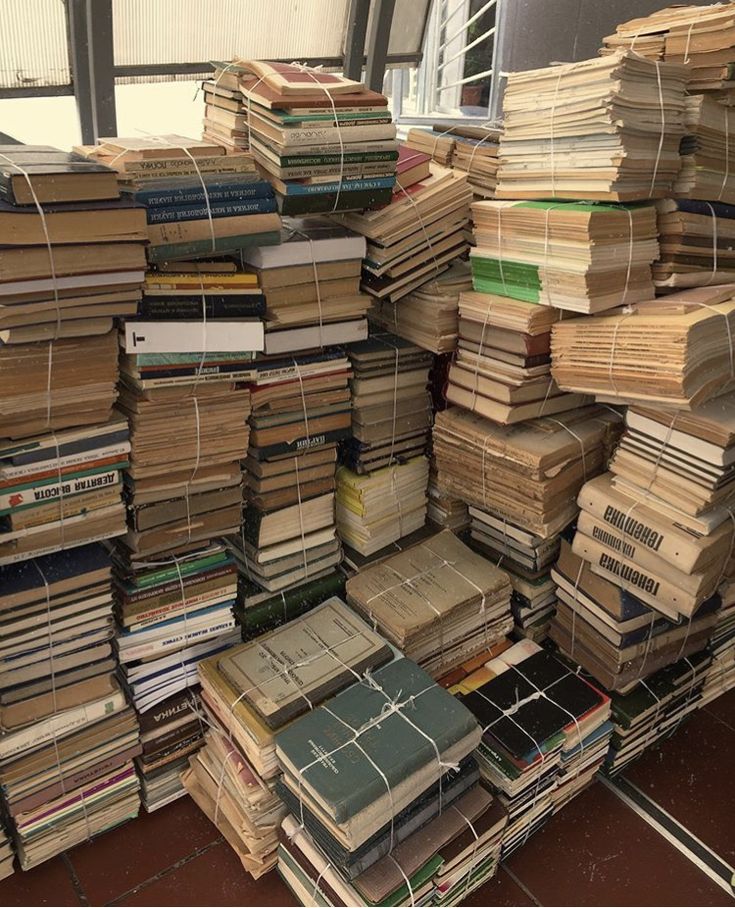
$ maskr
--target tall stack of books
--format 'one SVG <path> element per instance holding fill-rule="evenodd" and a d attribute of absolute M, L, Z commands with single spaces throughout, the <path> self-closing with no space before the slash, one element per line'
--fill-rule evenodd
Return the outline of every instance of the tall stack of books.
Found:
<path fill-rule="evenodd" d="M 209 727 L 205 747 L 192 757 L 183 782 L 195 800 L 220 830 L 241 859 L 245 869 L 257 877 L 271 869 L 276 863 L 277 828 L 286 811 L 274 788 L 280 769 L 275 754 L 275 740 L 278 733 L 324 700 L 351 684 L 363 692 L 363 683 L 354 684 L 394 656 L 386 643 L 336 597 L 332 597 L 308 613 L 254 640 L 199 663 L 203 705 Z"/>
<path fill-rule="evenodd" d="M 156 263 L 185 258 L 236 252 L 249 245 L 262 245 L 279 242 L 280 220 L 272 187 L 252 170 L 252 164 L 245 161 L 240 169 L 233 171 L 229 156 L 218 145 L 174 135 L 102 139 L 100 145 L 85 149 L 92 159 L 107 162 L 120 171 L 130 163 L 145 161 L 166 162 L 166 166 L 145 173 L 145 179 L 135 178 L 125 186 L 134 200 L 145 206 L 147 218 L 148 262 Z M 205 169 L 199 167 L 198 158 L 215 161 Z"/>
<path fill-rule="evenodd" d="M 396 130 L 385 96 L 339 74 L 309 68 L 303 65 L 236 59 L 226 73 L 220 68 L 223 80 L 236 73 L 244 103 L 229 114 L 220 113 L 215 104 L 208 107 L 205 127 L 212 135 L 211 120 L 219 120 L 236 133 L 225 135 L 225 141 L 236 139 L 249 147 L 260 170 L 274 185 L 282 214 L 326 213 L 371 208 L 389 203 L 395 183 L 397 153 Z"/>
<path fill-rule="evenodd" d="M 242 251 L 242 261 L 255 272 L 266 303 L 265 350 L 266 355 L 281 356 L 305 350 L 355 342 L 367 338 L 367 323 L 365 315 L 370 306 L 370 296 L 360 292 L 361 263 L 365 253 L 365 239 L 325 218 L 284 218 L 280 245 L 272 247 L 255 247 Z"/>
<path fill-rule="evenodd" d="M 252 404 L 250 443 L 244 467 L 245 502 L 241 532 L 230 544 L 242 572 L 263 591 L 280 592 L 326 575 L 341 561 L 342 553 L 335 526 L 334 499 L 337 444 L 350 435 L 350 362 L 341 348 L 333 348 L 285 357 L 267 357 L 258 361 L 255 379 L 251 386 Z"/>
<path fill-rule="evenodd" d="M 506 574 L 467 547 L 449 530 L 445 530 L 379 563 L 369 566 L 347 580 L 346 593 L 348 603 L 375 625 L 388 640 L 435 677 L 443 675 L 473 655 L 493 645 L 511 629 L 510 602 L 511 587 Z"/>
<path fill-rule="evenodd" d="M 466 252 L 469 246 L 467 230 L 469 222 L 469 205 L 472 195 L 465 176 L 432 164 L 429 177 L 411 185 L 400 181 L 387 206 L 377 210 L 341 215 L 340 222 L 367 238 L 367 251 L 363 266 L 362 288 L 378 301 L 395 302 L 429 281 L 437 278 L 448 269 L 452 261 Z"/>
<path fill-rule="evenodd" d="M 502 840 L 502 856 L 506 857 L 546 822 L 557 809 L 590 783 L 605 758 L 613 728 L 610 720 L 610 698 L 530 640 L 524 640 L 505 650 L 449 688 L 476 717 L 482 729 L 482 737 L 476 755 L 482 777 L 494 787 L 510 816 Z"/>
<path fill-rule="evenodd" d="M 138 781 L 132 760 L 140 753 L 138 721 L 115 677 L 116 661 L 111 647 L 114 630 L 110 559 L 102 544 L 93 543 L 41 556 L 0 569 L 0 616 L 0 778 L 6 815 L 11 819 L 21 867 L 25 870 L 108 828 L 136 815 L 139 807 Z"/>
<path fill-rule="evenodd" d="M 729 4 L 716 3 L 708 6 L 671 6 L 657 11 L 646 17 L 636 18 L 618 25 L 615 34 L 605 37 L 600 53 L 604 55 L 617 53 L 621 48 L 628 48 L 652 60 L 687 65 L 688 91 L 710 93 L 728 99 L 731 93 L 735 60 L 735 16 Z"/>
<path fill-rule="evenodd" d="M 729 204 L 682 198 L 657 201 L 660 257 L 653 265 L 653 281 L 658 292 L 666 293 L 691 287 L 710 287 L 735 282 L 735 260 L 732 247 L 735 234 L 735 207 Z"/>
<path fill-rule="evenodd" d="M 504 130 L 500 141 L 497 197 L 505 199 L 580 199 L 623 202 L 669 196 L 680 167 L 679 142 L 684 133 L 685 89 L 689 73 L 683 65 L 655 62 L 630 51 L 621 51 L 611 55 L 573 63 L 509 74 L 504 97 Z"/>
<path fill-rule="evenodd" d="M 134 202 L 121 198 L 116 173 L 106 166 L 49 147 L 15 146 L 0 149 L 1 216 L 5 224 L 0 283 L 0 388 L 0 779 L 4 814 L 8 819 L 21 865 L 25 870 L 138 813 L 140 800 L 133 760 L 140 750 L 137 721 L 115 676 L 110 558 L 99 542 L 125 533 L 121 473 L 128 465 L 130 448 L 128 423 L 113 407 L 117 396 L 118 354 L 114 317 L 136 313 L 145 268 L 146 212 Z M 7 868 L 8 848 L 2 843 L 0 862 Z"/>
<path fill-rule="evenodd" d="M 285 773 L 277 786 L 290 812 L 284 823 L 278 853 L 278 870 L 301 904 L 310 904 L 315 898 L 352 905 L 453 904 L 493 875 L 497 867 L 499 839 L 506 820 L 486 790 L 477 784 L 477 765 L 470 755 L 481 734 L 471 713 L 409 659 L 399 659 L 373 672 L 370 685 L 356 684 L 298 720 L 276 737 L 276 753 Z"/>
<path fill-rule="evenodd" d="M 213 64 L 214 72 L 210 78 L 202 82 L 201 87 L 204 95 L 205 109 L 203 121 L 203 140 L 211 142 L 223 147 L 229 155 L 242 155 L 250 150 L 250 134 L 247 121 L 247 107 L 246 100 L 240 90 L 239 78 L 246 72 L 236 59 L 228 62 L 221 61 Z M 249 160 L 254 168 L 253 157 L 249 155 Z"/>

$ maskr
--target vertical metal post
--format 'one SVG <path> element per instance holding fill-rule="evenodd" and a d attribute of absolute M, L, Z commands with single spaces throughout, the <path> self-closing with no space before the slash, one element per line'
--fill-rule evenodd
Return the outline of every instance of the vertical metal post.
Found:
<path fill-rule="evenodd" d="M 374 5 L 367 50 L 366 82 L 368 87 L 375 91 L 381 92 L 385 73 L 390 35 L 395 5 L 395 0 L 374 0 Z"/>
<path fill-rule="evenodd" d="M 348 14 L 344 53 L 344 73 L 346 77 L 357 81 L 361 80 L 365 50 L 365 44 L 370 6 L 370 0 L 351 0 Z"/>
<path fill-rule="evenodd" d="M 505 76 L 501 75 L 505 68 L 504 54 L 506 37 L 506 32 L 508 25 L 508 12 L 504 0 L 498 0 L 495 10 L 495 32 L 493 38 L 492 63 L 493 74 L 492 72 L 489 100 L 489 119 L 494 120 L 500 118 L 502 113 L 502 101 L 504 90 Z"/>
<path fill-rule="evenodd" d="M 92 144 L 101 136 L 116 135 L 117 129 L 115 104 L 113 64 L 113 33 L 112 0 L 68 0 L 68 36 L 74 91 L 80 123 L 83 144 Z"/>

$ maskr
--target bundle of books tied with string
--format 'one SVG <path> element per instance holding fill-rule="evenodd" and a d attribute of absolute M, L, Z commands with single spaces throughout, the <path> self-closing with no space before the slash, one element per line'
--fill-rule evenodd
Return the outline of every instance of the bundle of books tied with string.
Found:
<path fill-rule="evenodd" d="M 274 788 L 281 769 L 276 759 L 276 736 L 327 698 L 352 684 L 361 690 L 362 678 L 394 657 L 390 647 L 337 597 L 331 597 L 308 613 L 249 642 L 200 663 L 199 668 L 205 717 L 209 727 L 204 748 L 192 757 L 183 782 L 193 798 L 224 835 L 250 873 L 258 877 L 276 864 L 277 828 L 286 811 Z"/>
<path fill-rule="evenodd" d="M 276 753 L 285 773 L 277 786 L 290 812 L 283 822 L 278 853 L 278 870 L 301 904 L 310 904 L 316 891 L 331 903 L 357 905 L 454 904 L 494 874 L 506 815 L 486 788 L 478 784 L 477 766 L 471 754 L 481 733 L 471 713 L 408 658 L 400 658 L 372 672 L 369 682 L 357 683 L 301 718 L 276 737 Z"/>
<path fill-rule="evenodd" d="M 234 140 L 251 150 L 260 171 L 273 184 L 282 214 L 328 213 L 377 207 L 389 202 L 395 183 L 397 152 L 396 130 L 385 96 L 337 73 L 329 73 L 300 64 L 237 59 L 219 70 L 222 81 L 216 85 L 217 77 L 204 89 L 218 102 L 208 106 L 205 127 L 209 135 L 222 133 L 220 128 L 213 133 L 211 122 L 219 120 L 232 131 L 223 137 L 228 144 Z M 228 98 L 220 86 L 233 84 L 235 75 L 244 106 L 236 96 Z M 231 112 L 219 112 L 223 99 L 230 101 Z"/>
<path fill-rule="evenodd" d="M 604 55 L 618 53 L 621 48 L 627 48 L 651 60 L 685 65 L 687 73 L 687 87 L 690 92 L 705 92 L 727 100 L 731 97 L 733 68 L 735 64 L 735 15 L 729 3 L 716 3 L 707 6 L 693 5 L 670 6 L 643 17 L 637 17 L 618 25 L 614 34 L 604 38 L 600 53 Z"/>
<path fill-rule="evenodd" d="M 509 74 L 503 101 L 504 127 L 500 142 L 496 197 L 506 199 L 581 199 L 619 202 L 668 197 L 680 169 L 679 144 L 685 130 L 685 91 L 689 70 L 680 64 L 655 62 L 626 49 L 608 56 Z"/>

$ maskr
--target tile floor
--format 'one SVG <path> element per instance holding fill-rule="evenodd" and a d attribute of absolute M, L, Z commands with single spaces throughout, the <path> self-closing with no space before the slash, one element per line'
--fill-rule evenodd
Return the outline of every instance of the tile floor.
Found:
<path fill-rule="evenodd" d="M 296 902 L 275 873 L 253 882 L 216 830 L 187 797 L 72 850 L 27 873 L 18 872 L 0 884 L 0 906 L 64 905 L 229 906 L 292 906 Z M 508 859 L 495 878 L 468 899 L 467 905 L 519 906 L 534 905 L 735 906 L 734 899 L 603 784 L 597 783 L 576 799 Z M 675 736 L 652 750 L 628 770 L 626 777 L 729 864 L 735 864 L 735 690 L 684 723 Z"/>

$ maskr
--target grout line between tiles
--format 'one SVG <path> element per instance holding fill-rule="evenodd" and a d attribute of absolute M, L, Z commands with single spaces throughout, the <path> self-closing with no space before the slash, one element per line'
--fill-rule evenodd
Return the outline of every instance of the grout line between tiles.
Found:
<path fill-rule="evenodd" d="M 67 852 L 63 852 L 61 856 L 63 862 L 68 872 L 74 889 L 81 906 L 89 906 L 89 901 L 71 860 Z"/>
<path fill-rule="evenodd" d="M 105 906 L 111 906 L 116 905 L 126 898 L 137 893 L 148 886 L 164 878 L 196 858 L 208 852 L 224 842 L 224 836 L 219 837 L 205 845 L 197 849 L 188 855 L 180 859 L 170 866 L 162 870 L 128 890 L 107 902 Z"/>
<path fill-rule="evenodd" d="M 500 867 L 511 879 L 525 894 L 533 903 L 533 904 L 542 908 L 542 904 L 520 878 L 505 864 L 501 862 Z"/>

